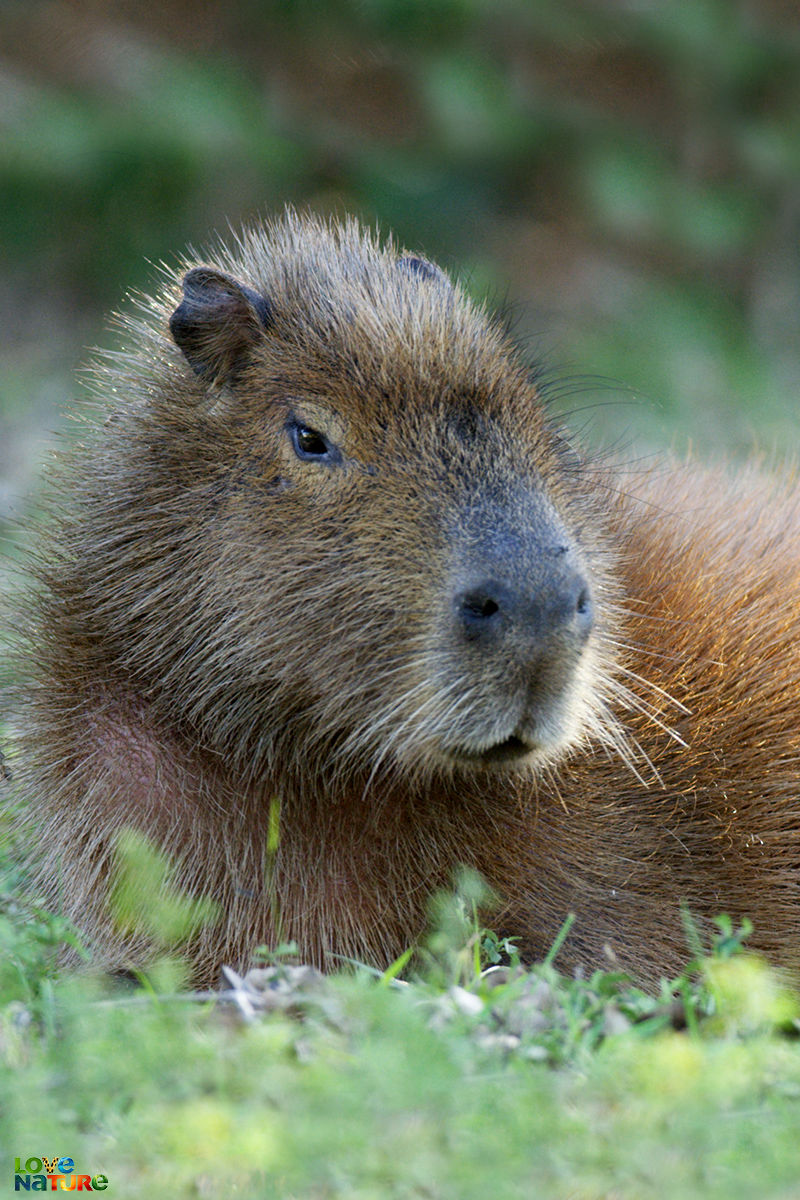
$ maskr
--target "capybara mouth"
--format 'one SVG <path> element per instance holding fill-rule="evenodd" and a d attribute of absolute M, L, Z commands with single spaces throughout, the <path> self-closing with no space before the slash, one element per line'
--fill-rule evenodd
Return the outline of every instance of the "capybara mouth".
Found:
<path fill-rule="evenodd" d="M 501 764 L 518 760 L 526 757 L 536 749 L 535 745 L 513 735 L 482 750 L 472 750 L 465 747 L 454 747 L 448 750 L 449 756 L 454 760 L 466 762 L 479 766 Z"/>

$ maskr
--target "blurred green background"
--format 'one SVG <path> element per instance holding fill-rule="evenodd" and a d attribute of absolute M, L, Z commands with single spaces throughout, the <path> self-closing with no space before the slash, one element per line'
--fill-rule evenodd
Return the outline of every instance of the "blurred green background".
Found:
<path fill-rule="evenodd" d="M 147 5 L 127 0 L 0 0 L 0 326 L 0 528 L 30 489 L 58 412 L 81 392 L 73 374 L 94 344 L 112 342 L 103 317 L 132 288 L 149 286 L 154 263 L 205 241 L 213 230 L 292 204 L 357 214 L 460 273 L 474 292 L 507 307 L 528 354 L 551 365 L 554 399 L 583 437 L 636 455 L 666 444 L 707 454 L 792 451 L 800 444 L 798 404 L 800 373 L 800 17 L 795 0 L 694 0 L 688 5 L 645 0 L 218 0 Z"/>

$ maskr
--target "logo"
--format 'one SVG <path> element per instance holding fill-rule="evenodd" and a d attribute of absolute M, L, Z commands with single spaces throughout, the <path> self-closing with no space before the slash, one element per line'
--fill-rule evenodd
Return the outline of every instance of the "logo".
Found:
<path fill-rule="evenodd" d="M 50 1190 L 97 1192 L 105 1191 L 108 1186 L 108 1177 L 104 1174 L 81 1174 L 77 1172 L 72 1158 L 64 1156 L 49 1157 L 28 1157 L 23 1166 L 21 1158 L 14 1159 L 15 1191 L 40 1192 Z"/>

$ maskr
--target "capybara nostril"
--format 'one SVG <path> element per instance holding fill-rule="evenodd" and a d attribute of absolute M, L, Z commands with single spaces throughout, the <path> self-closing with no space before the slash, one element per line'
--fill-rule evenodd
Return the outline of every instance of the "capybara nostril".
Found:
<path fill-rule="evenodd" d="M 575 582 L 573 588 L 573 595 L 577 593 L 574 603 L 573 611 L 576 631 L 581 637 L 585 638 L 589 636 L 594 624 L 594 607 L 592 602 L 591 591 L 583 578 L 579 577 Z"/>
<path fill-rule="evenodd" d="M 585 640 L 592 630 L 593 610 L 589 588 L 582 574 L 556 568 L 550 575 L 510 585 L 491 577 L 458 589 L 453 599 L 453 612 L 457 630 L 467 642 L 501 648 L 503 637 L 513 637 L 518 645 L 529 644 L 531 655 L 535 654 L 556 636 L 575 636 Z"/>
<path fill-rule="evenodd" d="M 493 580 L 488 580 L 479 584 L 458 592 L 453 601 L 453 606 L 456 623 L 459 630 L 468 641 L 483 641 L 496 636 L 502 626 L 510 619 L 514 601 L 513 595 L 508 588 Z"/>

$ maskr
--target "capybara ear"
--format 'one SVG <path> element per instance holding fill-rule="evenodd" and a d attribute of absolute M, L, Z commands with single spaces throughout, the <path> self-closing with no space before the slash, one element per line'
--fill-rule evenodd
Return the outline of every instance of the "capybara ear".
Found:
<path fill-rule="evenodd" d="M 195 372 L 204 379 L 217 383 L 233 382 L 248 352 L 273 321 L 268 302 L 251 289 L 228 275 L 208 267 L 197 267 L 188 272 L 183 279 L 183 299 L 172 315 L 170 322 L 172 337 Z"/>
<path fill-rule="evenodd" d="M 424 279 L 435 279 L 450 285 L 450 279 L 441 268 L 427 259 L 415 254 L 404 254 L 398 260 L 398 265 L 403 269 Z"/>

